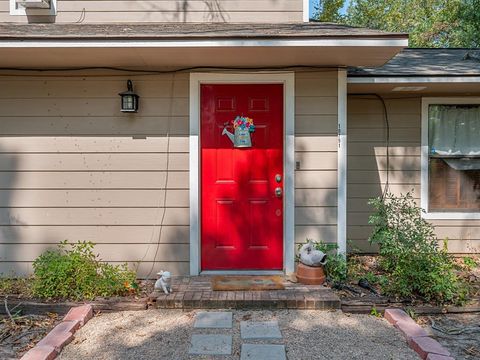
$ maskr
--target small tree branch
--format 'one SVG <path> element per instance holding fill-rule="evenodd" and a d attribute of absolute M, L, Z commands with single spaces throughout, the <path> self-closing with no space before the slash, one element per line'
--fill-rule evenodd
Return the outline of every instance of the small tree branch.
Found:
<path fill-rule="evenodd" d="M 6 312 L 13 324 L 16 325 L 14 318 L 12 316 L 8 307 L 8 301 L 7 303 L 8 296 L 6 296 L 4 300 L 4 304 Z"/>

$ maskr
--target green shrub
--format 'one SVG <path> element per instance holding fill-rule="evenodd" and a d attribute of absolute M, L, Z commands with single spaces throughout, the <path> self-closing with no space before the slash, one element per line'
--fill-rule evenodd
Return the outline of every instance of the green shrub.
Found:
<path fill-rule="evenodd" d="M 374 229 L 369 241 L 379 245 L 380 265 L 385 272 L 388 281 L 384 282 L 383 287 L 384 293 L 405 297 L 420 297 L 428 301 L 433 301 L 439 303 L 457 301 L 465 296 L 462 285 L 454 272 L 454 259 L 447 253 L 446 240 L 443 248 L 439 248 L 433 226 L 422 218 L 422 209 L 416 206 L 411 193 L 396 197 L 389 193 L 383 198 L 375 198 L 368 203 L 374 206 L 375 212 L 370 216 L 369 223 L 373 225 Z"/>
<path fill-rule="evenodd" d="M 469 269 L 473 269 L 477 267 L 477 263 L 474 258 L 466 256 L 464 257 L 463 258 L 463 262 L 465 266 Z"/>
<path fill-rule="evenodd" d="M 59 244 L 57 249 L 46 251 L 35 260 L 33 264 L 34 272 L 32 288 L 33 295 L 42 298 L 55 298 L 79 300 L 92 299 L 98 296 L 107 296 L 124 295 L 129 292 L 135 291 L 136 287 L 135 281 L 136 277 L 135 272 L 128 270 L 127 265 L 116 266 L 100 261 L 93 251 L 94 245 L 90 242 L 69 243 L 65 241 Z"/>

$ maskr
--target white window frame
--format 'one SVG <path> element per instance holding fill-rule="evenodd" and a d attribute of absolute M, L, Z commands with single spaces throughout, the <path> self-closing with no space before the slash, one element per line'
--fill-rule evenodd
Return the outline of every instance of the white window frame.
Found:
<path fill-rule="evenodd" d="M 308 24 L 310 17 L 310 13 L 309 15 L 310 9 L 310 4 L 309 0 L 303 0 L 303 12 L 302 16 L 303 18 L 303 22 L 307 22 Z"/>
<path fill-rule="evenodd" d="M 30 15 L 34 16 L 38 15 L 45 16 L 53 16 L 57 15 L 57 0 L 50 0 L 50 8 L 46 9 L 28 9 L 28 10 L 23 7 L 19 6 L 18 8 L 16 5 L 16 0 L 10 0 L 10 15 L 19 16 L 25 16 Z"/>
<path fill-rule="evenodd" d="M 431 97 L 429 98 L 422 98 L 422 118 L 421 141 L 421 207 L 426 211 L 423 215 L 424 219 L 441 220 L 459 220 L 480 219 L 480 212 L 429 212 L 428 203 L 429 205 L 429 165 L 428 161 L 429 157 L 428 130 L 428 110 L 430 105 L 444 105 L 467 104 L 480 105 L 480 97 Z"/>
<path fill-rule="evenodd" d="M 201 197 L 200 178 L 201 173 L 200 164 L 200 85 L 205 83 L 218 84 L 239 84 L 246 83 L 250 84 L 279 83 L 284 85 L 284 209 L 284 236 L 283 273 L 290 274 L 295 271 L 295 223 L 294 178 L 294 162 L 295 148 L 294 144 L 295 114 L 295 72 L 284 72 L 276 74 L 257 72 L 246 72 L 242 73 L 190 73 L 189 112 L 190 117 L 189 144 L 190 159 L 189 164 L 190 212 L 190 275 L 221 273 L 226 274 L 260 274 L 279 273 L 275 271 L 201 271 L 201 205 L 200 201 Z"/>

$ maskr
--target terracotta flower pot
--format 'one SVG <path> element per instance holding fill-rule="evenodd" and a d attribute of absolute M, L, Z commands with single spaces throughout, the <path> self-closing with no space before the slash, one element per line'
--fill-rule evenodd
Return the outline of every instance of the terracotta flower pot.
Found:
<path fill-rule="evenodd" d="M 297 269 L 297 273 L 296 275 L 298 282 L 308 285 L 320 285 L 324 283 L 326 279 L 325 273 L 323 267 L 324 266 L 317 267 L 313 267 L 309 266 L 299 263 Z"/>

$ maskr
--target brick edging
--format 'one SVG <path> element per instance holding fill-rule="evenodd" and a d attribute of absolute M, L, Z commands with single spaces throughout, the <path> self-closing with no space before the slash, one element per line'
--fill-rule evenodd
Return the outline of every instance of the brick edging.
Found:
<path fill-rule="evenodd" d="M 93 306 L 88 304 L 71 308 L 60 323 L 54 328 L 41 340 L 35 346 L 22 356 L 21 360 L 54 360 L 64 347 L 73 340 L 73 336 L 76 331 L 90 320 L 93 316 Z"/>
<path fill-rule="evenodd" d="M 403 310 L 395 308 L 385 309 L 384 318 L 402 333 L 406 338 L 408 345 L 424 360 L 454 360 L 449 351 L 446 349 L 439 343 L 428 335 L 428 333 L 421 327 Z"/>

